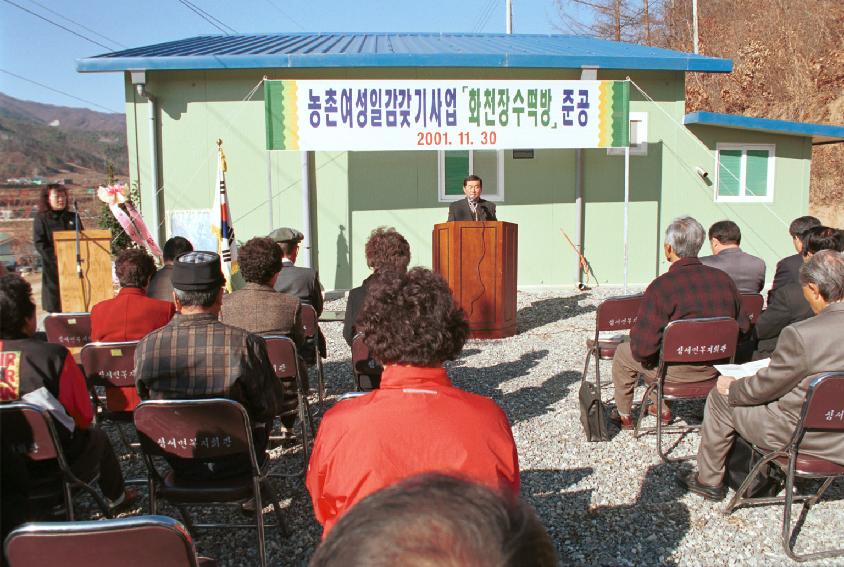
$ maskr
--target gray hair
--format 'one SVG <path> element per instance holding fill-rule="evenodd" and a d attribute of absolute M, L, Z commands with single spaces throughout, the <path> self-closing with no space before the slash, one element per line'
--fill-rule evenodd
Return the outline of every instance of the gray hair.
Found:
<path fill-rule="evenodd" d="M 174 288 L 176 298 L 182 306 L 189 307 L 193 306 L 207 308 L 213 305 L 217 299 L 221 287 L 215 287 L 214 289 L 208 290 L 182 290 Z"/>
<path fill-rule="evenodd" d="M 677 256 L 682 258 L 691 257 L 697 257 L 706 236 L 706 233 L 702 225 L 695 219 L 689 216 L 685 216 L 675 218 L 666 230 L 665 237 L 665 242 L 671 246 Z"/>
<path fill-rule="evenodd" d="M 844 300 L 844 254 L 833 250 L 823 250 L 814 254 L 800 269 L 799 277 L 801 285 L 805 286 L 811 283 L 817 285 L 821 297 L 828 303 Z"/>

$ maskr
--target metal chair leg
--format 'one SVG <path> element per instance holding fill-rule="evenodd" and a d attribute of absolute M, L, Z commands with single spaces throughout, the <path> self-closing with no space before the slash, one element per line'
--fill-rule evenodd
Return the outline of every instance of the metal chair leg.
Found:
<path fill-rule="evenodd" d="M 649 397 L 654 388 L 654 384 L 649 384 L 646 389 L 641 403 L 640 404 L 640 409 L 639 414 L 637 418 L 636 425 L 634 429 L 634 438 L 637 439 L 641 436 L 641 424 L 643 420 L 646 415 L 647 410 L 647 406 L 646 404 Z"/>
<path fill-rule="evenodd" d="M 74 521 L 75 519 L 73 502 L 73 498 L 70 484 L 67 482 L 63 482 L 64 488 L 65 512 L 68 521 Z"/>
<path fill-rule="evenodd" d="M 253 490 L 255 503 L 256 523 L 259 547 L 259 555 L 261 567 L 266 567 L 267 563 L 266 556 L 265 538 L 263 516 L 263 505 L 261 495 L 261 484 L 259 478 L 253 478 Z"/>
<path fill-rule="evenodd" d="M 317 353 L 316 362 L 318 378 L 318 400 L 321 413 L 325 411 L 324 402 L 325 395 L 325 391 L 324 370 L 323 365 L 322 358 L 317 349 Z"/>
<path fill-rule="evenodd" d="M 274 513 L 279 530 L 282 537 L 285 538 L 289 537 L 290 533 L 289 529 L 281 511 L 278 498 L 268 479 L 263 479 L 261 486 L 262 488 L 272 500 L 272 504 Z"/>

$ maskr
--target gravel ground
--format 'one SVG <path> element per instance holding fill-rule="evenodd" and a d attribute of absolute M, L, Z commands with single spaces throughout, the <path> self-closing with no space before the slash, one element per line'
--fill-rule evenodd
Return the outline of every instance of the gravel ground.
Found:
<path fill-rule="evenodd" d="M 679 488 L 673 479 L 680 465 L 661 464 L 653 438 L 634 440 L 631 433 L 611 430 L 608 443 L 586 443 L 580 424 L 577 396 L 585 353 L 585 339 L 594 332 L 594 310 L 601 299 L 619 293 L 618 289 L 602 287 L 588 292 L 569 290 L 518 292 L 519 335 L 505 340 L 468 342 L 460 359 L 449 364 L 449 373 L 457 386 L 490 397 L 503 407 L 512 423 L 520 459 L 523 497 L 535 508 L 554 541 L 563 565 L 777 565 L 790 563 L 780 545 L 781 505 L 741 509 L 730 516 L 721 515 L 724 504 L 706 501 Z M 273 479 L 292 536 L 282 539 L 274 528 L 267 529 L 268 558 L 271 565 L 305 565 L 319 541 L 321 530 L 312 515 L 310 500 L 300 477 Z M 838 481 L 808 516 L 798 540 L 798 549 L 839 546 L 844 538 L 844 483 Z M 195 541 L 201 554 L 215 558 L 221 565 L 257 565 L 255 530 L 208 530 L 199 532 Z M 341 337 L 342 323 L 323 323 L 330 354 L 325 367 L 329 406 L 337 395 L 353 388 L 349 349 Z M 301 465 L 301 449 L 273 450 L 272 459 L 277 470 L 291 470 Z M 145 477 L 142 460 L 124 454 L 122 463 L 128 478 Z M 212 514 L 196 511 L 194 518 L 245 520 L 238 512 L 215 509 Z M 673 407 L 680 418 L 700 419 L 702 404 Z M 678 451 L 696 451 L 697 437 L 693 435 L 682 443 Z M 145 488 L 138 506 L 128 514 L 141 514 L 146 510 Z M 806 565 L 844 565 L 844 557 Z M 325 309 L 344 309 L 345 299 L 328 302 Z M 177 511 L 164 505 L 161 512 L 179 518 Z M 609 379 L 609 363 L 603 362 L 602 378 Z M 603 389 L 604 400 L 612 400 L 612 388 Z"/>

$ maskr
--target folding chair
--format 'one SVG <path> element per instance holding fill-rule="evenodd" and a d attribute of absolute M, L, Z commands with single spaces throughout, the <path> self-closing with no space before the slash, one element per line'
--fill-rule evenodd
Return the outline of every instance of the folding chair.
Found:
<path fill-rule="evenodd" d="M 742 293 L 740 296 L 742 310 L 748 317 L 752 326 L 756 323 L 762 311 L 764 300 L 762 294 Z"/>
<path fill-rule="evenodd" d="M 97 480 L 98 474 L 89 479 L 82 480 L 73 473 L 63 451 L 53 420 L 48 411 L 24 402 L 0 403 L 0 430 L 4 439 L 19 454 L 32 464 L 39 463 L 38 468 L 48 469 L 43 471 L 39 470 L 36 477 L 29 476 L 30 485 L 29 499 L 37 504 L 50 505 L 63 498 L 66 518 L 72 522 L 75 516 L 73 505 L 73 489 L 80 489 L 91 494 L 105 517 L 111 517 L 109 506 L 105 500 L 91 484 Z M 47 461 L 55 461 L 54 469 Z"/>
<path fill-rule="evenodd" d="M 94 400 L 98 407 L 97 418 L 99 422 L 106 421 L 113 422 L 124 445 L 132 451 L 132 446 L 126 438 L 121 425 L 132 422 L 132 411 L 141 401 L 135 389 L 134 354 L 138 341 L 127 342 L 98 342 L 85 344 L 80 352 L 81 362 Z M 96 390 L 99 386 L 105 390 L 105 399 L 100 398 Z M 124 388 L 133 388 L 128 391 Z"/>
<path fill-rule="evenodd" d="M 320 333 L 317 313 L 313 306 L 303 303 L 301 306 L 301 317 L 306 340 L 313 348 L 315 355 L 315 364 L 318 376 L 318 398 L 321 411 L 324 411 L 324 407 L 325 387 L 323 363 L 319 348 L 319 339 Z"/>
<path fill-rule="evenodd" d="M 44 320 L 45 331 L 47 336 L 48 342 L 60 344 L 68 348 L 78 348 L 90 342 L 91 328 L 91 324 L 90 313 L 84 312 L 77 312 L 75 313 L 53 313 L 48 315 Z"/>
<path fill-rule="evenodd" d="M 749 473 L 723 512 L 728 515 L 735 509 L 746 504 L 761 504 L 784 503 L 781 539 L 786 554 L 795 561 L 816 560 L 844 555 L 844 548 L 834 549 L 805 554 L 797 554 L 794 549 L 798 529 L 811 507 L 817 503 L 834 480 L 844 477 L 844 466 L 825 459 L 801 452 L 800 445 L 807 431 L 823 430 L 830 436 L 844 436 L 844 372 L 828 372 L 813 378 L 807 387 L 807 394 L 792 438 L 784 448 L 766 453 Z M 773 497 L 747 498 L 744 494 L 762 467 L 772 462 L 786 474 L 786 484 L 783 496 Z M 825 479 L 816 494 L 809 495 L 794 495 L 794 478 Z M 791 526 L 792 503 L 804 501 L 800 516 L 793 530 Z"/>
<path fill-rule="evenodd" d="M 141 516 L 109 520 L 62 523 L 29 523 L 15 530 L 6 538 L 5 548 L 9 567 L 76 567 L 143 567 L 215 567 L 217 563 L 210 559 L 197 556 L 193 540 L 182 524 L 171 518 L 163 516 Z"/>
<path fill-rule="evenodd" d="M 352 366 L 355 382 L 356 391 L 366 391 L 379 388 L 383 368 L 381 364 L 370 356 L 369 350 L 364 341 L 364 337 L 363 333 L 357 333 L 353 339 L 351 347 L 352 355 Z"/>
<path fill-rule="evenodd" d="M 148 473 L 150 514 L 157 514 L 158 498 L 163 498 L 176 506 L 182 514 L 189 529 L 200 528 L 253 528 L 252 524 L 192 524 L 184 505 L 240 504 L 253 497 L 261 567 L 266 567 L 266 556 L 263 511 L 262 489 L 269 495 L 281 534 L 286 535 L 287 531 L 274 491 L 267 478 L 268 457 L 260 467 L 256 456 L 249 416 L 241 404 L 227 399 L 214 398 L 197 400 L 159 400 L 142 402 L 135 410 L 134 419 Z M 180 479 L 171 468 L 162 474 L 153 459 L 167 457 L 189 460 L 194 459 L 240 458 L 249 471 L 243 474 L 214 480 L 196 480 Z"/>
<path fill-rule="evenodd" d="M 658 415 L 664 400 L 684 400 L 705 399 L 717 382 L 717 378 L 699 382 L 673 382 L 666 379 L 669 366 L 679 364 L 713 363 L 729 359 L 732 363 L 736 348 L 739 327 L 735 319 L 727 317 L 714 317 L 677 320 L 670 322 L 664 330 L 659 357 L 659 364 L 655 378 L 646 380 L 647 386 L 641 403 L 634 433 L 636 439 L 642 434 L 655 431 L 657 436 L 657 450 L 664 463 L 693 459 L 694 455 L 672 458 L 668 457 L 662 446 L 662 433 L 680 433 L 676 446 L 686 434 L 700 429 L 700 425 L 690 425 L 667 428 Z M 655 389 L 657 413 L 656 427 L 643 428 L 641 424 L 647 413 L 648 400 Z"/>
<path fill-rule="evenodd" d="M 295 344 L 290 338 L 280 335 L 264 335 L 268 354 L 276 375 L 284 383 L 294 383 L 297 394 L 298 416 L 300 420 L 302 431 L 303 465 L 302 474 L 306 470 L 309 459 L 310 445 L 315 429 L 309 406 L 307 390 L 301 378 L 299 360 Z M 282 413 L 286 415 L 296 412 L 296 408 L 290 406 Z"/>
<path fill-rule="evenodd" d="M 616 349 L 625 340 L 623 334 L 631 329 L 637 318 L 643 295 L 635 295 L 612 297 L 606 299 L 598 306 L 596 314 L 596 325 L 594 337 L 587 340 L 587 351 L 582 380 L 586 380 L 591 357 L 595 358 L 595 379 L 597 388 L 601 388 L 600 371 L 600 360 L 612 360 Z"/>

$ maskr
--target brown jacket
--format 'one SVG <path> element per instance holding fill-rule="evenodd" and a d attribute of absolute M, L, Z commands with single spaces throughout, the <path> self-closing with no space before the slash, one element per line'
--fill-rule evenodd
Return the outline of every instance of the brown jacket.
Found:
<path fill-rule="evenodd" d="M 224 296 L 220 317 L 223 323 L 244 329 L 255 334 L 280 334 L 289 336 L 296 344 L 297 349 L 301 350 L 304 344 L 304 331 L 302 326 L 300 301 L 293 296 L 275 291 L 272 287 L 248 282 L 242 289 Z"/>
<path fill-rule="evenodd" d="M 844 350 L 841 346 L 841 338 L 844 334 L 844 303 L 834 303 L 813 317 L 786 327 L 781 333 L 769 366 L 753 376 L 736 381 L 730 386 L 729 403 L 734 406 L 733 414 L 737 431 L 750 442 L 769 449 L 778 449 L 790 442 L 806 395 L 808 384 L 815 375 L 831 371 L 844 371 Z M 803 451 L 844 465 L 844 436 L 822 432 L 806 433 L 801 445 Z"/>

